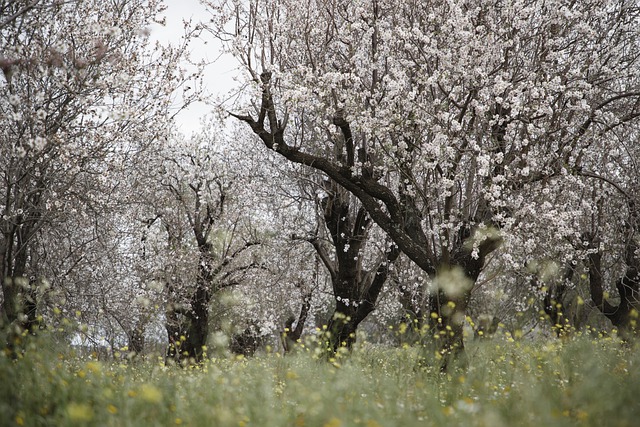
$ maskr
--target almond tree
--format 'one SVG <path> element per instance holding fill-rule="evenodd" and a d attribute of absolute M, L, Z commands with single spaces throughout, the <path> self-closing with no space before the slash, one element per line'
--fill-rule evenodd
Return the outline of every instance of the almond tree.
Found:
<path fill-rule="evenodd" d="M 0 190 L 3 202 L 0 208 L 0 277 L 2 281 L 2 324 L 15 326 L 15 332 L 35 327 L 41 321 L 36 306 L 38 283 L 47 278 L 55 287 L 67 282 L 69 271 L 84 266 L 83 251 L 97 249 L 104 236 L 118 237 L 95 228 L 99 224 L 108 224 L 109 212 L 126 202 L 127 197 L 114 197 L 139 153 L 163 139 L 171 125 L 172 93 L 187 80 L 179 64 L 186 45 L 175 47 L 150 46 L 147 27 L 155 22 L 163 8 L 160 1 L 118 0 L 108 3 L 89 1 L 33 2 L 1 2 L 0 52 L 0 130 L 3 142 L 0 147 Z M 74 222 L 81 225 L 76 235 L 81 241 L 70 239 L 68 251 L 52 240 Z M 60 255 L 59 261 L 44 256 Z"/>
<path fill-rule="evenodd" d="M 316 197 L 320 201 L 316 205 L 320 212 L 315 232 L 303 238 L 313 245 L 331 280 L 335 306 L 335 311 L 331 316 L 327 325 L 330 351 L 334 352 L 341 346 L 350 347 L 355 342 L 357 326 L 375 309 L 378 298 L 386 282 L 393 264 L 399 255 L 396 245 L 387 246 L 384 241 L 381 250 L 373 250 L 373 260 L 367 258 L 372 258 L 372 249 L 366 245 L 373 246 L 371 219 L 362 205 L 348 192 L 334 181 L 329 179 L 323 181 Z"/>
<path fill-rule="evenodd" d="M 638 163 L 640 130 L 636 123 L 636 127 L 618 129 L 605 144 L 613 143 L 613 149 L 595 151 L 595 164 L 590 162 L 583 167 L 579 174 L 586 180 L 586 186 L 591 188 L 593 214 L 582 221 L 583 229 L 582 239 L 577 243 L 586 254 L 584 258 L 588 273 L 588 293 L 592 303 L 611 323 L 625 340 L 629 338 L 639 329 L 637 323 L 640 311 L 640 199 L 638 195 L 640 179 L 640 164 Z"/>
<path fill-rule="evenodd" d="M 617 127 L 636 121 L 640 108 L 637 80 L 638 48 L 638 8 L 634 1 L 506 1 L 499 8 L 480 1 L 384 1 L 283 0 L 267 2 L 207 1 L 213 16 L 210 31 L 228 44 L 229 51 L 236 56 L 247 77 L 246 96 L 254 104 L 228 106 L 233 116 L 246 123 L 265 146 L 292 161 L 317 169 L 358 198 L 373 221 L 384 230 L 405 255 L 415 262 L 437 285 L 432 308 L 438 320 L 435 332 L 445 369 L 450 356 L 463 350 L 462 324 L 471 289 L 490 255 L 510 232 L 516 234 L 520 225 L 515 214 L 533 206 L 522 189 L 548 185 L 577 170 L 596 140 L 606 139 Z M 307 138 L 299 127 L 301 123 L 322 130 L 326 138 Z"/>
<path fill-rule="evenodd" d="M 245 171 L 240 150 L 227 150 L 224 144 L 206 131 L 189 139 L 176 135 L 171 144 L 163 147 L 156 158 L 150 158 L 143 174 L 147 188 L 140 220 L 148 228 L 144 243 L 147 258 L 141 264 L 147 264 L 148 277 L 165 284 L 165 326 L 169 342 L 168 356 L 177 359 L 202 361 L 204 347 L 211 333 L 220 328 L 221 319 L 211 314 L 213 306 L 224 291 L 241 284 L 252 270 L 263 268 L 262 262 L 254 253 L 263 238 L 254 226 L 254 216 L 245 203 L 244 196 L 250 197 L 251 173 Z"/>

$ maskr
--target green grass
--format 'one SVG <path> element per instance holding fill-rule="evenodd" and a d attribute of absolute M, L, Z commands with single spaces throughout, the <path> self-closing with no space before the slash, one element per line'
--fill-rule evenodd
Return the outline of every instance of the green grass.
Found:
<path fill-rule="evenodd" d="M 31 349 L 18 361 L 0 355 L 0 425 L 51 426 L 328 426 L 510 426 L 633 426 L 640 417 L 640 357 L 635 349 L 611 340 L 592 340 L 581 338 L 569 340 L 529 341 L 486 340 L 468 344 L 469 368 L 445 375 L 419 361 L 424 354 L 414 348 L 383 348 L 365 344 L 357 347 L 351 355 L 329 362 L 314 359 L 311 352 L 303 351 L 293 356 L 265 355 L 250 359 L 224 358 L 214 359 L 197 368 L 183 369 L 148 360 L 134 363 L 104 362 L 73 356 L 68 350 L 58 351 Z"/>

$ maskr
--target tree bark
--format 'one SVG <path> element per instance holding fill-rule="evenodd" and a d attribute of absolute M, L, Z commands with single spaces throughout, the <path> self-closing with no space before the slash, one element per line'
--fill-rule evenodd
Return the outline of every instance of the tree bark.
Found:
<path fill-rule="evenodd" d="M 167 318 L 166 327 L 170 344 L 167 353 L 167 357 L 177 360 L 185 360 L 200 363 L 202 360 L 209 333 L 209 305 L 211 301 L 211 278 L 206 263 L 209 255 L 201 253 L 201 259 L 198 276 L 196 280 L 196 287 L 190 298 L 188 307 L 178 310 L 174 307 L 170 307 L 167 311 Z M 182 319 L 177 316 L 182 314 Z"/>
<path fill-rule="evenodd" d="M 630 261 L 623 276 L 616 281 L 615 286 L 620 297 L 620 301 L 618 305 L 612 305 L 604 295 L 604 281 L 602 267 L 602 254 L 598 252 L 588 254 L 589 280 L 589 285 L 591 298 L 593 303 L 611 322 L 618 330 L 622 337 L 627 338 L 635 333 L 634 314 L 638 312 L 638 303 L 640 295 L 640 262 L 635 258 L 631 257 Z M 591 244 L 593 249 L 599 246 L 598 240 L 594 239 Z"/>
<path fill-rule="evenodd" d="M 303 302 L 297 320 L 292 316 L 285 321 L 285 328 L 281 335 L 282 343 L 285 354 L 291 352 L 295 347 L 301 337 L 308 314 L 311 307 L 311 292 L 303 296 Z M 294 321 L 296 324 L 295 328 L 293 327 Z"/>
<path fill-rule="evenodd" d="M 236 118 L 248 124 L 265 145 L 292 162 L 302 164 L 323 172 L 336 184 L 348 191 L 359 199 L 367 214 L 393 241 L 397 247 L 431 277 L 436 277 L 439 270 L 459 267 L 473 284 L 482 270 L 487 255 L 499 246 L 500 238 L 488 237 L 479 246 L 475 254 L 465 248 L 461 238 L 456 251 L 446 250 L 439 258 L 427 242 L 427 238 L 422 226 L 420 211 L 414 199 L 401 189 L 399 198 L 390 187 L 380 183 L 371 165 L 363 164 L 359 175 L 353 166 L 302 151 L 297 147 L 289 146 L 284 137 L 287 120 L 279 120 L 271 92 L 271 73 L 263 72 L 260 76 L 262 87 L 262 96 L 257 120 L 249 115 L 231 114 Z M 464 351 L 462 324 L 470 289 L 457 298 L 438 294 L 438 311 L 442 327 L 438 334 L 444 334 L 440 351 L 444 358 L 443 369 L 447 369 L 449 359 Z M 353 309 L 343 304 L 337 304 L 336 312 L 350 320 L 342 326 L 332 323 L 335 339 L 331 344 L 349 343 L 354 332 L 358 316 L 350 316 Z M 353 137 L 347 120 L 338 112 L 334 118 L 334 124 L 339 127 L 345 141 L 351 141 Z M 449 314 L 451 305 L 456 308 Z M 352 158 L 348 152 L 347 159 Z"/>

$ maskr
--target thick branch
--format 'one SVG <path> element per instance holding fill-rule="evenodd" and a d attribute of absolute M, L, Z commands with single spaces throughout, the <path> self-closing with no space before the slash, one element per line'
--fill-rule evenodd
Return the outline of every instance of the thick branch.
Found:
<path fill-rule="evenodd" d="M 363 207 L 359 207 L 361 208 L 358 210 L 352 233 L 354 237 L 358 238 L 363 236 L 370 223 L 370 219 L 366 211 Z"/>
<path fill-rule="evenodd" d="M 292 332 L 292 339 L 298 340 L 301 336 L 311 305 L 311 294 L 308 294 L 303 297 L 303 302 L 299 316 L 295 328 Z"/>
<path fill-rule="evenodd" d="M 344 110 L 340 108 L 335 114 L 333 118 L 333 124 L 339 127 L 344 137 L 347 154 L 347 166 L 352 167 L 354 166 L 354 149 L 353 136 L 349 124 L 344 117 Z"/>
<path fill-rule="evenodd" d="M 391 190 L 374 179 L 360 176 L 354 176 L 350 167 L 336 165 L 323 157 L 303 152 L 286 144 L 283 134 L 283 129 L 277 128 L 277 122 L 271 96 L 267 88 L 268 79 L 263 93 L 261 112 L 268 111 L 270 119 L 271 131 L 267 131 L 260 122 L 247 115 L 230 114 L 234 117 L 248 124 L 256 135 L 262 140 L 266 147 L 275 151 L 292 162 L 312 167 L 323 172 L 341 186 L 356 196 L 361 202 L 373 220 L 386 232 L 402 251 L 422 269 L 429 274 L 435 274 L 436 271 L 427 247 L 416 241 L 413 236 L 403 227 L 405 210 Z M 384 204 L 386 211 L 380 206 L 379 201 Z"/>
<path fill-rule="evenodd" d="M 299 240 L 303 240 L 311 243 L 319 257 L 327 269 L 331 277 L 332 281 L 335 279 L 337 273 L 336 272 L 335 263 L 331 259 L 326 249 L 321 240 L 314 236 L 314 237 L 303 238 L 299 237 L 294 234 L 291 239 Z"/>
<path fill-rule="evenodd" d="M 606 317 L 610 319 L 615 316 L 615 314 L 618 308 L 612 305 L 604 298 L 603 283 L 604 282 L 601 268 L 602 260 L 602 254 L 599 252 L 589 254 L 588 258 L 589 266 L 589 282 L 591 298 L 594 304 Z"/>
<path fill-rule="evenodd" d="M 36 6 L 37 6 L 40 0 L 34 0 L 24 6 L 13 14 L 5 18 L 0 24 L 0 29 L 1 29 L 8 25 L 19 17 L 25 14 L 31 10 Z"/>
<path fill-rule="evenodd" d="M 400 250 L 396 245 L 392 245 L 384 261 L 380 262 L 377 268 L 374 276 L 366 292 L 361 301 L 355 316 L 358 322 L 363 320 L 375 308 L 375 304 L 382 289 L 386 281 L 390 271 L 390 267 L 397 259 L 400 254 Z"/>

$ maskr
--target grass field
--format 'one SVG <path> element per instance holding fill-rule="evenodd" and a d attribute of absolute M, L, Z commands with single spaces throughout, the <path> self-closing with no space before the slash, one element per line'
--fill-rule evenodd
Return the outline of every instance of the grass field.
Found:
<path fill-rule="evenodd" d="M 315 359 L 310 351 L 285 357 L 275 354 L 267 354 L 250 359 L 227 357 L 213 359 L 201 366 L 184 369 L 176 366 L 166 366 L 159 360 L 128 362 L 102 362 L 90 357 L 75 357 L 69 349 L 52 350 L 50 344 L 30 349 L 17 361 L 0 355 L 0 425 L 49 426 L 318 426 L 322 427 L 355 426 L 635 426 L 640 422 L 640 357 L 636 348 L 608 339 L 576 339 L 521 342 L 497 338 L 468 343 L 469 367 L 446 375 L 420 361 L 424 353 L 414 348 L 385 348 L 361 343 L 351 354 L 329 362 Z"/>

